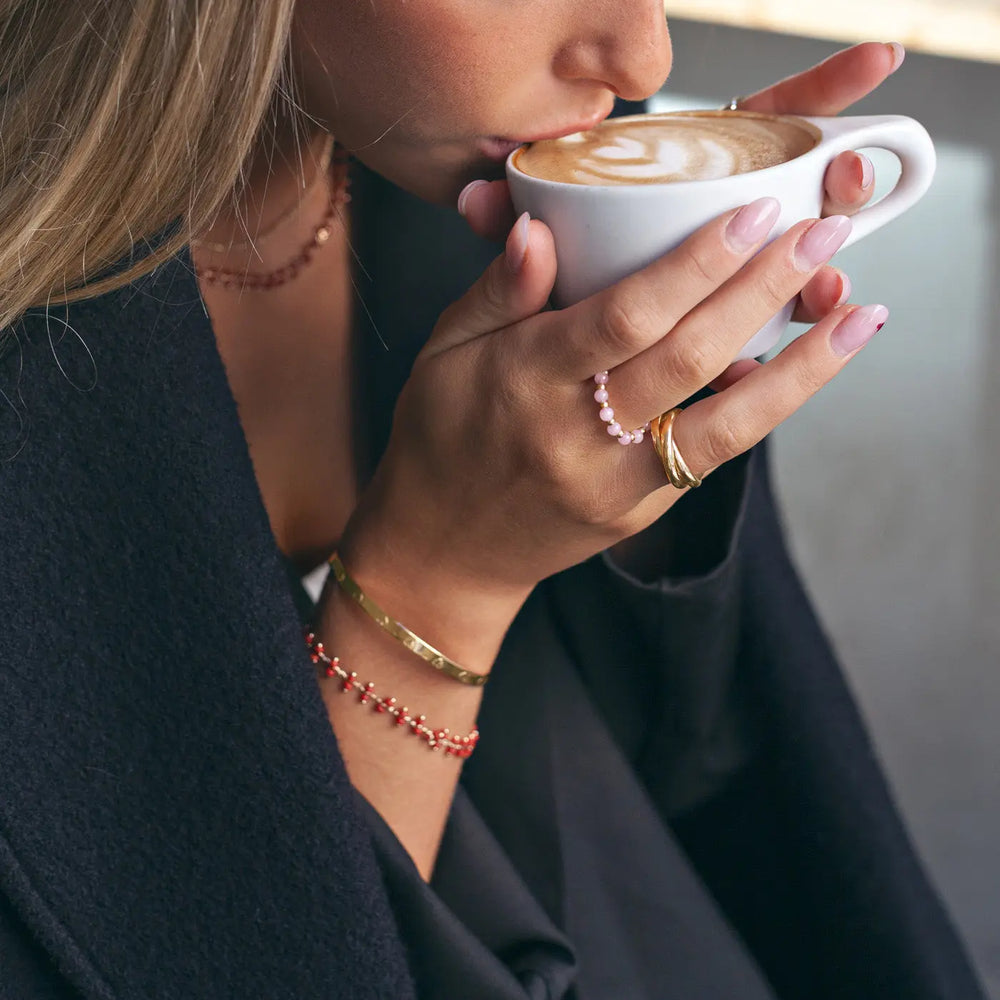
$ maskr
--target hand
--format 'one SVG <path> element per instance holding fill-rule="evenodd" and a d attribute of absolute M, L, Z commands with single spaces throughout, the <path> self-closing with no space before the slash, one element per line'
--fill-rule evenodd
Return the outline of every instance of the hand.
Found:
<path fill-rule="evenodd" d="M 902 64 L 905 54 L 900 44 L 862 43 L 837 53 L 819 65 L 786 79 L 740 101 L 740 108 L 764 113 L 836 116 L 873 91 Z M 826 174 L 823 215 L 852 215 L 866 205 L 874 191 L 874 171 L 871 163 L 864 155 L 846 151 L 832 162 Z M 466 189 L 460 201 L 463 214 L 474 231 L 487 238 L 501 240 L 515 221 L 505 181 L 480 181 Z M 816 322 L 850 297 L 850 279 L 835 267 L 822 268 L 803 290 L 795 318 L 798 322 Z"/>
<path fill-rule="evenodd" d="M 863 43 L 838 53 L 805 72 L 790 77 L 740 101 L 740 109 L 773 114 L 793 114 L 819 116 L 836 116 L 872 92 L 902 65 L 906 51 L 897 43 Z M 866 156 L 846 151 L 833 160 L 826 173 L 823 215 L 853 215 L 867 204 L 874 191 L 874 168 Z M 850 283 L 846 276 L 834 268 L 826 268 L 803 291 L 795 319 L 801 322 L 814 322 L 828 313 L 832 306 L 850 297 Z"/>
<path fill-rule="evenodd" d="M 695 474 L 702 475 L 753 446 L 836 374 L 887 315 L 884 309 L 839 307 L 770 362 L 749 372 L 728 364 L 753 333 L 811 280 L 844 239 L 851 225 L 845 218 L 803 221 L 761 251 L 778 209 L 767 199 L 710 222 L 678 248 L 620 283 L 565 310 L 545 310 L 557 268 L 551 232 L 539 221 L 518 220 L 501 255 L 465 297 L 443 314 L 400 396 L 389 447 L 343 536 L 344 559 L 380 602 L 422 635 L 474 669 L 488 664 L 519 605 L 538 581 L 646 528 L 684 495 L 668 485 L 652 446 L 618 446 L 598 419 L 592 374 L 609 368 L 612 402 L 623 427 L 637 427 L 713 383 L 720 391 L 689 406 L 674 424 L 677 444 Z"/>

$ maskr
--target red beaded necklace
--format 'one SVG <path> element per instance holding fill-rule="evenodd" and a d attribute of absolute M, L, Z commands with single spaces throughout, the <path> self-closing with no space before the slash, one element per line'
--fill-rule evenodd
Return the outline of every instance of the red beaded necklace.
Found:
<path fill-rule="evenodd" d="M 327 206 L 323 218 L 315 228 L 309 240 L 293 258 L 274 270 L 263 272 L 195 264 L 195 274 L 207 284 L 228 289 L 269 291 L 294 280 L 312 260 L 316 252 L 328 242 L 332 234 L 334 222 L 339 218 L 342 208 L 350 201 L 349 186 L 349 156 L 341 147 L 333 147 L 331 139 L 331 156 L 325 156 L 319 175 L 330 177 Z M 192 241 L 192 246 L 201 246 L 212 252 L 221 252 L 241 246 L 250 246 L 268 237 L 285 221 L 294 215 L 294 209 L 289 213 L 285 213 L 266 231 L 251 241 L 241 244 L 207 244 L 200 241 Z"/>

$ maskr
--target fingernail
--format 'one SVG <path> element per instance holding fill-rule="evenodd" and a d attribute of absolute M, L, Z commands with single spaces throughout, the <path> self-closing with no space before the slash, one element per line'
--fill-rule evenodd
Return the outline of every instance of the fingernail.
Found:
<path fill-rule="evenodd" d="M 730 221 L 725 230 L 725 241 L 733 252 L 744 253 L 758 244 L 770 233 L 777 221 L 781 210 L 781 204 L 774 198 L 766 197 L 753 202 L 742 208 Z"/>
<path fill-rule="evenodd" d="M 468 199 L 471 192 L 489 183 L 486 180 L 480 179 L 472 182 L 465 186 L 458 196 L 457 205 L 457 209 L 460 215 L 465 216 Z"/>
<path fill-rule="evenodd" d="M 530 216 L 528 212 L 524 212 L 519 218 L 514 225 L 506 241 L 505 250 L 506 263 L 510 271 L 515 275 L 519 274 L 523 266 L 528 249 Z"/>
<path fill-rule="evenodd" d="M 895 73 L 902 65 L 906 56 L 906 51 L 903 45 L 897 42 L 886 43 L 893 57 L 893 64 L 890 73 Z"/>
<path fill-rule="evenodd" d="M 848 357 L 864 346 L 885 324 L 889 317 L 889 311 L 884 305 L 870 305 L 856 309 L 833 330 L 830 337 L 830 344 L 834 354 L 840 357 Z"/>
<path fill-rule="evenodd" d="M 838 307 L 848 302 L 852 294 L 853 288 L 851 280 L 847 274 L 838 270 L 838 274 L 840 275 L 842 284 L 842 292 L 840 297 L 836 304 Z"/>
<path fill-rule="evenodd" d="M 875 177 L 875 171 L 874 166 L 870 159 L 863 154 L 857 154 L 861 167 L 861 175 L 860 180 L 862 189 L 867 190 L 874 183 Z"/>
<path fill-rule="evenodd" d="M 852 231 L 852 221 L 845 216 L 831 216 L 816 223 L 803 235 L 795 249 L 795 265 L 801 272 L 809 272 L 829 260 L 842 246 Z"/>

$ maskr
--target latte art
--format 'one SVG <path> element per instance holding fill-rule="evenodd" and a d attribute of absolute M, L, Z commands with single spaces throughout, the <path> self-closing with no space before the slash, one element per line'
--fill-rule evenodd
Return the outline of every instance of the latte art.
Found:
<path fill-rule="evenodd" d="M 536 142 L 515 153 L 514 165 L 522 172 L 539 178 L 583 185 L 616 185 L 653 184 L 716 179 L 763 169 L 794 159 L 814 148 L 819 138 L 805 122 L 748 113 L 719 113 L 706 112 L 639 116 L 609 120 L 591 130 L 556 139 Z"/>

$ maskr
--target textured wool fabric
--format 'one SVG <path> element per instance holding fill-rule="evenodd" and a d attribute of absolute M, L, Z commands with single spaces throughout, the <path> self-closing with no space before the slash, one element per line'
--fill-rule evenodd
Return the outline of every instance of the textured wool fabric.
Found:
<path fill-rule="evenodd" d="M 54 325 L 52 342 L 40 317 L 25 321 L 19 351 L 7 359 L 3 389 L 12 400 L 19 385 L 30 424 L 23 447 L 0 475 L 0 762 L 0 899 L 68 981 L 87 997 L 407 997 L 412 990 L 378 871 L 315 682 L 224 373 L 186 258 L 175 260 L 152 280 L 70 310 L 69 324 L 79 338 Z M 40 966 L 18 987 L 0 975 L 0 995 L 34 997 L 26 983 L 47 978 Z M 17 960 L 23 968 L 42 953 L 24 944 Z"/>

